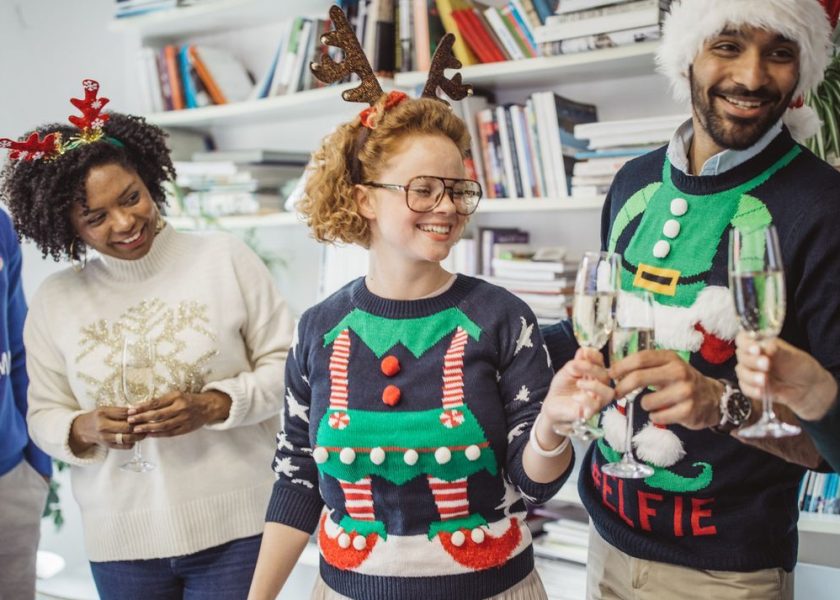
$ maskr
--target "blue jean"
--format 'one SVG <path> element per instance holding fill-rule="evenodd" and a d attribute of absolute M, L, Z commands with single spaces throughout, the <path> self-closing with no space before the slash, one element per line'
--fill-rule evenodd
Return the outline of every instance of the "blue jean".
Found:
<path fill-rule="evenodd" d="M 261 541 L 261 535 L 239 539 L 189 555 L 160 559 L 96 562 L 91 562 L 91 569 L 101 600 L 237 600 L 246 598 L 254 571 Z"/>

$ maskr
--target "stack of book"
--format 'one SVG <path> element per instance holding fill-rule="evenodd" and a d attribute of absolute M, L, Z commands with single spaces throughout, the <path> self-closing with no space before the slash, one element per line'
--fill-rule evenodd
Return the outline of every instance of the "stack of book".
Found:
<path fill-rule="evenodd" d="M 505 288 L 525 302 L 535 314 L 541 324 L 549 324 L 568 317 L 573 303 L 574 283 L 577 261 L 557 260 L 534 260 L 539 256 L 535 250 L 510 257 L 494 258 L 492 262 L 492 274 L 483 276 L 488 281 Z"/>
<path fill-rule="evenodd" d="M 453 105 L 453 109 L 466 123 L 471 135 L 471 151 L 467 163 L 468 176 L 481 182 L 486 198 L 564 198 L 570 195 L 569 179 L 576 152 L 588 148 L 588 142 L 572 132 L 577 124 L 597 121 L 597 108 L 593 105 L 574 101 L 551 92 L 536 92 L 523 104 L 492 105 L 486 97 L 475 95 Z"/>
<path fill-rule="evenodd" d="M 115 0 L 115 18 L 122 19 L 159 11 L 173 9 L 179 5 L 179 0 Z"/>
<path fill-rule="evenodd" d="M 572 53 L 625 45 L 646 41 L 657 40 L 661 37 L 661 22 L 670 5 L 671 0 L 560 0 L 555 14 L 546 19 L 544 26 L 536 28 L 534 35 L 543 55 L 547 56 Z"/>
<path fill-rule="evenodd" d="M 588 149 L 577 153 L 574 157 L 579 161 L 574 164 L 571 185 L 571 195 L 574 197 L 606 194 L 616 173 L 627 161 L 646 153 L 670 141 L 676 129 L 689 118 L 686 114 L 659 117 L 614 121 L 606 121 L 577 125 L 574 130 L 575 137 L 588 139 Z"/>
<path fill-rule="evenodd" d="M 832 514 L 840 514 L 840 476 L 836 473 L 820 473 L 808 471 L 800 484 L 799 495 L 799 509 L 804 512 Z"/>
<path fill-rule="evenodd" d="M 182 214 L 189 216 L 217 217 L 240 214 L 260 214 L 278 212 L 282 210 L 284 191 L 294 184 L 301 175 L 308 156 L 304 155 L 262 150 L 220 152 L 201 152 L 194 154 L 192 161 L 176 161 L 175 166 L 177 174 L 176 185 L 179 191 L 179 206 Z"/>

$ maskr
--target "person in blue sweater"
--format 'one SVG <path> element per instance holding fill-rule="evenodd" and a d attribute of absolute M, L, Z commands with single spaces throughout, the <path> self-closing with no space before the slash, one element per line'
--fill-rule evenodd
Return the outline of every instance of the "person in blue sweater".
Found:
<path fill-rule="evenodd" d="M 738 364 L 736 370 L 740 389 L 750 398 L 759 399 L 763 390 L 770 394 L 774 402 L 786 405 L 799 417 L 801 425 L 813 440 L 820 453 L 836 472 L 840 472 L 840 402 L 838 398 L 838 381 L 836 375 L 821 365 L 812 355 L 781 339 L 770 340 L 760 344 L 746 334 L 740 333 L 736 339 Z"/>
<path fill-rule="evenodd" d="M 278 473 L 250 595 L 251 600 L 274 600 L 311 534 L 317 531 L 321 574 L 311 597 L 317 600 L 423 598 L 428 600 L 545 599 L 545 591 L 536 572 L 524 500 L 541 503 L 552 497 L 569 475 L 574 455 L 567 439 L 552 431 L 553 419 L 542 403 L 553 374 L 533 313 L 509 292 L 474 278 L 450 273 L 441 266 L 481 199 L 481 185 L 465 176 L 464 157 L 470 145 L 466 125 L 433 95 L 438 85 L 433 78 L 423 98 L 409 99 L 402 92 L 383 93 L 368 66 L 359 89 L 373 106 L 326 138 L 315 156 L 301 207 L 317 240 L 360 244 L 369 250 L 369 271 L 303 314 L 287 365 L 284 426 L 278 437 L 274 468 Z M 345 60 L 365 59 L 342 15 L 334 6 L 331 14 L 340 34 L 346 34 Z M 439 82 L 451 98 L 462 90 L 457 80 Z M 455 37 L 447 36 L 437 48 L 449 49 Z"/>
<path fill-rule="evenodd" d="M 621 254 L 623 290 L 648 290 L 655 299 L 657 349 L 639 352 L 609 367 L 618 399 L 641 388 L 632 441 L 637 456 L 655 470 L 646 479 L 619 479 L 604 474 L 602 465 L 618 460 L 627 440 L 610 435 L 592 444 L 584 458 L 578 488 L 592 521 L 588 565 L 588 594 L 591 599 L 706 598 L 792 598 L 797 548 L 797 491 L 805 466 L 816 467 L 821 459 L 807 436 L 749 444 L 737 436 L 737 429 L 757 419 L 761 404 L 749 400 L 737 389 L 735 343 L 740 326 L 728 286 L 727 243 L 730 229 L 776 225 L 785 263 L 787 310 L 780 338 L 810 354 L 836 377 L 840 372 L 840 321 L 834 284 L 840 280 L 840 239 L 835 228 L 840 216 L 840 174 L 794 140 L 807 138 L 801 98 L 821 81 L 828 61 L 830 30 L 827 15 L 818 0 L 685 0 L 674 3 L 665 21 L 657 61 L 680 100 L 691 100 L 692 118 L 677 129 L 668 145 L 630 162 L 615 176 L 602 213 L 602 249 Z M 563 365 L 577 349 L 569 323 L 563 322 L 543 332 L 555 365 Z M 586 401 L 588 411 L 600 410 L 606 401 Z"/>
<path fill-rule="evenodd" d="M 45 504 L 52 470 L 50 458 L 33 443 L 28 434 L 26 423 L 28 378 L 23 340 L 23 327 L 27 310 L 21 281 L 22 257 L 17 237 L 7 213 L 0 211 L 0 533 L 0 596 L 5 600 L 30 600 L 35 596 L 36 553 L 40 536 L 40 520 Z"/>

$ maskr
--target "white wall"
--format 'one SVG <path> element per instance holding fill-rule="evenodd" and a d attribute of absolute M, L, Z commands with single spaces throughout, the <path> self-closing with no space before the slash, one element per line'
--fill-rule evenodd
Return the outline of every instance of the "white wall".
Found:
<path fill-rule="evenodd" d="M 0 137 L 17 137 L 37 125 L 49 122 L 65 122 L 68 116 L 78 112 L 68 101 L 73 97 L 80 97 L 82 80 L 88 77 L 96 79 L 102 84 L 103 95 L 111 99 L 111 106 L 127 111 L 133 103 L 128 87 L 123 37 L 106 31 L 106 26 L 113 14 L 113 0 L 0 0 L 0 38 L 4 41 L 0 53 L 0 80 L 3 90 L 0 94 Z M 37 248 L 30 244 L 24 244 L 24 286 L 27 297 L 31 296 L 45 276 L 66 265 L 58 265 L 50 259 L 43 260 Z"/>

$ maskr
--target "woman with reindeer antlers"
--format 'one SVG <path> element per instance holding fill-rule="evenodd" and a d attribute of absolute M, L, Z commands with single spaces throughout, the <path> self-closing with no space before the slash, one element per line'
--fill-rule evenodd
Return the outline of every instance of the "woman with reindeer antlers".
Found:
<path fill-rule="evenodd" d="M 275 599 L 310 535 L 318 529 L 321 574 L 311 597 L 321 599 L 544 599 L 546 594 L 536 572 L 523 499 L 541 503 L 554 495 L 570 473 L 574 454 L 566 439 L 556 435 L 540 412 L 553 372 L 531 310 L 504 290 L 472 277 L 451 274 L 441 266 L 483 196 L 480 183 L 466 178 L 463 160 L 470 143 L 466 127 L 436 95 L 438 86 L 456 101 L 470 93 L 458 75 L 446 80 L 443 69 L 461 67 L 452 53 L 453 35 L 442 38 L 422 98 L 410 99 L 400 92 L 383 93 L 343 13 L 336 6 L 329 11 L 335 27 L 322 41 L 342 49 L 345 57 L 340 65 L 327 58 L 311 67 L 316 76 L 329 84 L 355 71 L 362 83 L 343 97 L 372 104 L 326 139 L 316 153 L 300 208 L 318 241 L 360 244 L 369 250 L 369 272 L 303 314 L 286 369 L 285 414 L 274 463 L 279 474 L 268 510 L 262 545 L 249 599 Z"/>
<path fill-rule="evenodd" d="M 3 193 L 19 233 L 35 242 L 45 255 L 71 258 L 77 265 L 47 279 L 33 298 L 24 333 L 30 381 L 28 423 L 34 441 L 49 454 L 70 464 L 74 495 L 81 509 L 87 553 L 101 598 L 124 600 L 229 599 L 246 597 L 258 552 L 264 512 L 274 479 L 264 462 L 273 445 L 282 399 L 283 366 L 291 339 L 292 321 L 265 265 L 241 242 L 226 234 L 194 235 L 173 231 L 160 214 L 165 201 L 162 183 L 175 177 L 163 131 L 136 116 L 101 112 L 108 100 L 98 96 L 99 83 L 85 79 L 85 98 L 71 101 L 84 115 L 70 118 L 73 127 L 57 124 L 41 127 L 24 141 L 0 140 L 12 159 L 3 172 Z M 122 345 L 131 336 L 148 339 L 155 362 L 143 381 L 128 380 Z M 152 400 L 127 409 L 122 396 L 132 386 L 153 396 Z M 120 470 L 140 440 L 145 461 L 132 463 L 142 473 Z M 97 251 L 98 257 L 87 258 L 88 249 Z"/>

